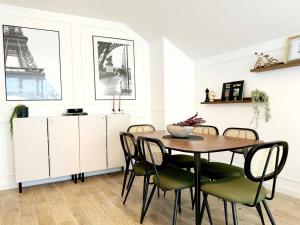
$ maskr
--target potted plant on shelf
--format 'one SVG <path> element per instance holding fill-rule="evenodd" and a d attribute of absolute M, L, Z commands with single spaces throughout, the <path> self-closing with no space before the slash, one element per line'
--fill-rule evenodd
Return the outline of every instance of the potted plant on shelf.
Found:
<path fill-rule="evenodd" d="M 254 112 L 253 118 L 250 124 L 255 123 L 255 128 L 256 130 L 259 124 L 260 109 L 260 105 L 263 105 L 264 107 L 264 118 L 265 122 L 267 122 L 269 121 L 271 117 L 269 105 L 269 97 L 266 93 L 266 92 L 256 89 L 252 91 L 251 92 L 252 101 Z"/>
<path fill-rule="evenodd" d="M 16 106 L 15 106 L 10 117 L 10 121 L 9 119 L 10 125 L 10 130 L 12 136 L 13 134 L 13 120 L 15 117 L 20 118 L 24 118 L 29 116 L 29 111 L 27 106 L 20 104 Z"/>

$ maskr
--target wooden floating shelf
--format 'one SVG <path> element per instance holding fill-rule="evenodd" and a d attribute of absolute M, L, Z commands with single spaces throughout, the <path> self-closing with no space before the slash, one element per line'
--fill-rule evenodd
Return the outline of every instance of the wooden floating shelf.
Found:
<path fill-rule="evenodd" d="M 293 61 L 285 63 L 278 64 L 266 67 L 262 67 L 254 69 L 251 69 L 250 72 L 258 73 L 263 72 L 274 70 L 277 70 L 287 68 L 293 67 L 300 66 L 300 60 L 296 60 L 298 61 Z"/>
<path fill-rule="evenodd" d="M 244 103 L 250 103 L 252 102 L 252 98 L 251 97 L 247 97 L 242 100 L 232 101 L 223 101 L 220 99 L 216 99 L 212 102 L 201 102 L 201 104 L 229 104 Z"/>

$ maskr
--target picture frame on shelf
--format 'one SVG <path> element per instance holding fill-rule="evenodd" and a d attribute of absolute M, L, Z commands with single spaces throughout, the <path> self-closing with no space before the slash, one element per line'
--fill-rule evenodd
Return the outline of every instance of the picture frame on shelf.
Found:
<path fill-rule="evenodd" d="M 241 101 L 243 100 L 243 96 L 244 80 L 240 80 L 242 81 L 235 81 L 231 82 L 223 83 L 222 95 L 221 100 L 224 101 Z"/>
<path fill-rule="evenodd" d="M 239 101 L 243 100 L 243 92 L 244 84 L 244 80 L 240 80 L 242 81 L 238 81 L 232 82 L 232 100 L 235 101 Z"/>
<path fill-rule="evenodd" d="M 222 95 L 221 100 L 224 101 L 228 101 L 232 100 L 230 98 L 231 94 L 232 96 L 231 91 L 231 84 L 232 86 L 231 82 L 227 82 L 229 83 L 223 83 Z"/>
<path fill-rule="evenodd" d="M 300 60 L 300 33 L 299 35 L 295 35 L 287 38 L 286 51 L 286 60 L 285 58 L 286 63 L 288 62 Z"/>

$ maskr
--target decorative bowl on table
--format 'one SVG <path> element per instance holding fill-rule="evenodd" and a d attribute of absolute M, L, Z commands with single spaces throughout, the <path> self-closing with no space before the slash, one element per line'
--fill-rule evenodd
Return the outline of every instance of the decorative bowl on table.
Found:
<path fill-rule="evenodd" d="M 193 131 L 194 127 L 198 126 L 206 122 L 201 118 L 197 118 L 198 114 L 197 112 L 194 116 L 186 120 L 181 122 L 168 125 L 167 124 L 167 129 L 170 134 L 175 137 L 180 138 L 186 138 L 190 136 Z"/>
<path fill-rule="evenodd" d="M 170 124 L 171 125 L 167 125 L 167 129 L 170 134 L 175 137 L 180 138 L 185 138 L 189 136 L 192 132 L 194 128 L 193 126 L 182 126 Z"/>

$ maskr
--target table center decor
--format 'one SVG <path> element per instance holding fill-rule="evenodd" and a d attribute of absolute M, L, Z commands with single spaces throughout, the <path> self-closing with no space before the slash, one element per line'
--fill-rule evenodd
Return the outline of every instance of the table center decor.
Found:
<path fill-rule="evenodd" d="M 192 131 L 193 131 L 194 127 L 199 126 L 206 121 L 201 118 L 197 118 L 198 114 L 197 112 L 195 115 L 191 117 L 184 121 L 167 125 L 167 129 L 169 133 L 173 136 L 177 138 L 186 138 L 191 135 Z"/>

